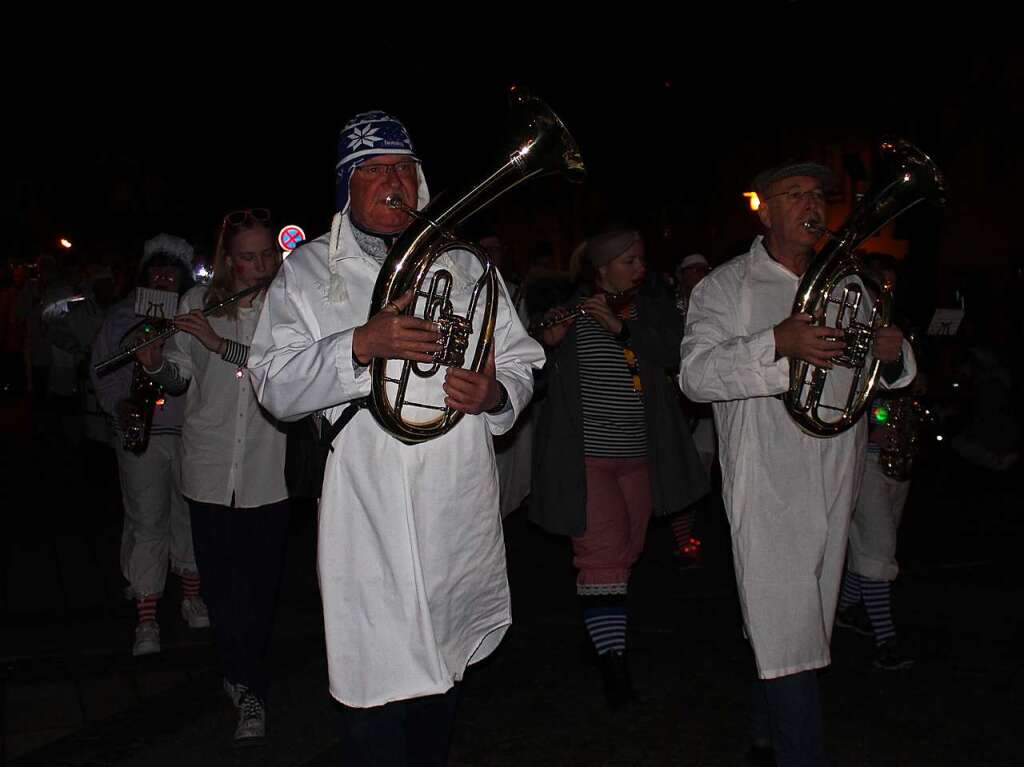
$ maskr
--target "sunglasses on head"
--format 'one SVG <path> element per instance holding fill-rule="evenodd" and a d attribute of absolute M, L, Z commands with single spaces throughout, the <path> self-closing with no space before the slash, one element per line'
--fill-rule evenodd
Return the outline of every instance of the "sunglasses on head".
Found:
<path fill-rule="evenodd" d="M 270 222 L 271 218 L 271 213 L 269 209 L 265 208 L 254 208 L 234 211 L 226 215 L 223 220 L 223 226 L 240 226 L 251 220 L 261 224 L 266 224 Z"/>

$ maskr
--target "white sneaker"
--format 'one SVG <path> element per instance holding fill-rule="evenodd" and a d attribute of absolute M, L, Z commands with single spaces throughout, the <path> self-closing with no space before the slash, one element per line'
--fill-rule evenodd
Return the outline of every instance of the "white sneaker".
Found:
<path fill-rule="evenodd" d="M 256 694 L 246 688 L 239 699 L 239 721 L 234 734 L 234 745 L 239 746 L 257 745 L 266 738 L 266 710 L 263 703 Z"/>
<path fill-rule="evenodd" d="M 138 656 L 159 653 L 161 649 L 159 626 L 155 620 L 150 620 L 138 624 L 135 630 L 135 640 L 133 648 L 133 656 Z"/>
<path fill-rule="evenodd" d="M 234 707 L 238 708 L 242 694 L 247 691 L 246 685 L 232 683 L 225 677 L 223 680 L 223 689 Z"/>
<path fill-rule="evenodd" d="M 181 605 L 181 613 L 182 617 L 188 624 L 190 628 L 206 628 L 210 626 L 210 622 L 207 607 L 204 601 L 199 597 L 184 599 Z"/>

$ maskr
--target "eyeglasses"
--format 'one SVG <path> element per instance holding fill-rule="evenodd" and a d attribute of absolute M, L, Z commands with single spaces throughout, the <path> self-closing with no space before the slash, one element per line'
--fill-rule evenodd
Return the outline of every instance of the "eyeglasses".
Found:
<path fill-rule="evenodd" d="M 264 208 L 249 209 L 237 210 L 226 215 L 223 220 L 223 226 L 240 226 L 251 220 L 261 224 L 268 224 L 271 220 L 271 213 L 269 209 Z"/>
<path fill-rule="evenodd" d="M 385 178 L 389 173 L 394 173 L 403 178 L 408 178 L 415 175 L 418 163 L 415 161 L 402 161 L 392 164 L 366 164 L 357 166 L 355 170 L 359 173 L 367 177 L 376 179 Z"/>
<path fill-rule="evenodd" d="M 820 188 L 816 188 L 804 191 L 792 190 L 778 193 L 766 198 L 770 200 L 784 195 L 791 204 L 796 205 L 801 203 L 806 200 L 817 203 L 824 203 L 826 198 L 824 190 Z"/>

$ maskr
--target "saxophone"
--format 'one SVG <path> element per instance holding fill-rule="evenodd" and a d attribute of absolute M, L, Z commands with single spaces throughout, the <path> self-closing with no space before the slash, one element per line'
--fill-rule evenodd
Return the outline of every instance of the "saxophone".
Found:
<path fill-rule="evenodd" d="M 162 397 L 162 389 L 144 371 L 141 363 L 135 362 L 133 372 L 130 393 L 125 403 L 122 415 L 122 445 L 125 450 L 138 454 L 144 453 L 148 446 L 154 411 Z"/>
<path fill-rule="evenodd" d="M 879 462 L 883 472 L 886 476 L 899 481 L 906 481 L 910 478 L 915 459 L 921 447 L 921 433 L 933 420 L 930 411 L 920 398 L 907 393 L 894 392 L 889 396 L 879 398 L 872 410 L 873 421 L 876 425 L 881 424 L 883 432 L 879 454 Z"/>
<path fill-rule="evenodd" d="M 163 396 L 162 388 L 146 374 L 141 363 L 134 362 L 131 385 L 121 413 L 122 445 L 125 450 L 137 454 L 143 454 L 148 446 L 154 411 Z M 125 338 L 150 337 L 159 333 L 160 325 L 167 325 L 148 319 L 131 329 Z"/>

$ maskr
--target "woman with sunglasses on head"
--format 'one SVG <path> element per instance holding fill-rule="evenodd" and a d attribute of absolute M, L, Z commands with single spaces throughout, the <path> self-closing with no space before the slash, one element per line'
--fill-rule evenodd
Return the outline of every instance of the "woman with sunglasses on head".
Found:
<path fill-rule="evenodd" d="M 283 567 L 289 508 L 284 476 L 285 434 L 256 401 L 246 370 L 248 349 L 264 294 L 259 290 L 204 316 L 205 310 L 244 290 L 269 283 L 281 261 L 269 211 L 260 208 L 233 212 L 223 219 L 216 247 L 211 284 L 198 286 L 184 295 L 174 324 L 182 331 L 171 337 L 163 352 L 153 347 L 136 352 L 145 369 L 169 394 L 185 396 L 182 489 L 190 508 L 196 559 L 204 575 L 203 589 L 224 672 L 224 689 L 239 709 L 239 721 L 234 737 L 237 745 L 260 742 L 265 736 L 269 649 L 277 588 Z"/>

